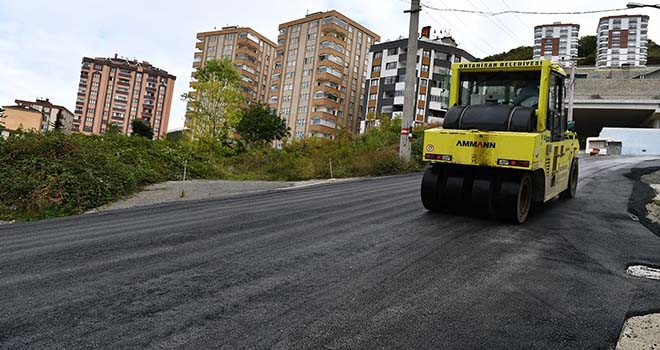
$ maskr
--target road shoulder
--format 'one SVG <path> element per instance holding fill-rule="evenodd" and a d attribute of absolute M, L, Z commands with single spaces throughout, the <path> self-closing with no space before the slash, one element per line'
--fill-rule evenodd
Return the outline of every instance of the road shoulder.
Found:
<path fill-rule="evenodd" d="M 219 199 L 244 194 L 255 193 L 274 190 L 284 190 L 337 182 L 355 181 L 360 178 L 346 178 L 344 179 L 331 179 L 296 181 L 246 181 L 212 180 L 170 181 L 147 186 L 141 191 L 126 198 L 89 211 L 88 213 L 100 212 L 146 206 L 167 203 L 208 199 Z"/>

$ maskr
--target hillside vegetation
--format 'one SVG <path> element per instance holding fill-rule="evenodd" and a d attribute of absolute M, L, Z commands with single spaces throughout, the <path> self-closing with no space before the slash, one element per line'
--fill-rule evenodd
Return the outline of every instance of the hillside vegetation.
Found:
<path fill-rule="evenodd" d="M 578 61 L 578 65 L 584 66 L 595 65 L 597 54 L 597 40 L 596 36 L 590 35 L 588 36 L 584 36 L 579 39 L 578 50 L 578 56 L 584 58 Z M 533 47 L 529 46 L 521 46 L 502 53 L 485 57 L 483 61 L 517 60 L 523 60 L 532 59 L 533 55 Z M 647 65 L 660 65 L 660 47 L 653 41 L 649 39 L 648 42 L 648 54 Z"/>
<path fill-rule="evenodd" d="M 185 163 L 189 179 L 274 180 L 283 181 L 330 178 L 329 163 L 331 159 L 334 177 L 380 176 L 413 171 L 420 168 L 420 162 L 404 163 L 399 160 L 398 151 L 400 124 L 384 120 L 383 126 L 351 139 L 345 132 L 333 140 L 314 138 L 295 140 L 285 145 L 281 150 L 270 147 L 245 147 L 240 144 L 218 145 L 187 141 L 177 142 L 162 140 L 152 141 L 142 137 L 119 135 L 88 136 L 79 134 L 67 135 L 56 132 L 43 134 L 29 133 L 18 133 L 6 139 L 0 139 L 0 208 L 0 220 L 28 220 L 77 214 L 119 199 L 137 191 L 148 184 L 171 180 L 181 180 Z M 421 159 L 421 130 L 416 130 L 413 159 Z"/>

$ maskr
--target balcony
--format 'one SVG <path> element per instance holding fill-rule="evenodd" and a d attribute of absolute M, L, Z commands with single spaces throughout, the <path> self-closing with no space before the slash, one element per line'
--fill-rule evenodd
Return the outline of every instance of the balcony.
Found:
<path fill-rule="evenodd" d="M 319 48 L 319 50 L 328 49 L 328 48 L 333 50 L 337 52 L 342 55 L 344 55 L 345 49 L 342 42 L 339 40 L 325 40 L 325 39 L 320 43 Z M 337 38 L 332 38 L 335 39 Z"/>
<path fill-rule="evenodd" d="M 312 125 L 309 125 L 308 130 L 311 132 L 320 132 L 326 134 L 334 135 L 336 131 L 336 128 L 329 127 L 329 126 L 321 124 L 316 124 Z"/>
<path fill-rule="evenodd" d="M 318 111 L 312 111 L 311 117 L 312 119 L 317 118 L 321 118 L 336 123 L 339 121 L 338 120 L 337 116 L 329 112 L 325 111 L 320 111 L 316 110 Z"/>
<path fill-rule="evenodd" d="M 201 61 L 197 62 L 193 62 L 192 67 L 195 68 L 201 68 L 202 66 L 202 65 Z"/>
<path fill-rule="evenodd" d="M 319 91 L 315 91 L 313 99 L 313 106 L 324 106 L 328 107 L 332 109 L 340 109 L 339 98 L 333 94 L 330 94 L 322 90 L 317 90 Z"/>
<path fill-rule="evenodd" d="M 236 43 L 239 47 L 244 46 L 252 49 L 256 51 L 258 51 L 260 47 L 259 48 L 259 43 L 258 43 L 247 37 L 242 37 L 244 38 L 238 38 Z"/>
<path fill-rule="evenodd" d="M 343 62 L 340 58 L 339 60 L 330 58 L 333 56 L 329 56 L 325 54 L 321 54 L 319 57 L 319 63 L 320 65 L 324 65 L 332 68 L 340 72 L 343 72 L 345 67 Z"/>
<path fill-rule="evenodd" d="M 205 43 L 204 41 L 200 41 L 195 44 L 195 48 L 199 50 L 203 50 L 204 49 Z"/>
<path fill-rule="evenodd" d="M 332 17 L 327 17 L 321 20 L 321 24 L 320 26 L 321 32 L 325 33 L 328 32 L 332 32 L 337 33 L 345 37 L 348 36 L 348 24 L 344 21 L 334 16 L 330 16 Z"/>
<path fill-rule="evenodd" d="M 342 39 L 332 35 L 324 35 L 322 36 L 321 37 L 321 48 L 325 48 L 324 47 L 324 43 L 329 42 L 331 42 L 342 48 L 336 50 L 343 54 L 345 51 L 345 45 L 348 43 Z M 328 45 L 330 44 L 325 44 L 326 45 L 330 46 Z"/>
<path fill-rule="evenodd" d="M 248 46 L 244 45 L 240 46 L 238 46 L 235 50 L 235 54 L 242 54 L 253 57 L 256 62 L 256 58 L 255 58 L 258 54 L 258 50 L 256 50 Z"/>
<path fill-rule="evenodd" d="M 334 96 L 334 97 L 338 96 L 340 92 L 338 88 L 335 88 L 331 86 L 323 85 L 316 85 L 318 86 L 314 86 L 314 92 L 323 92 L 330 96 Z"/>
<path fill-rule="evenodd" d="M 332 74 L 325 72 L 317 72 L 316 75 L 316 80 L 319 81 L 328 81 L 340 84 L 342 83 L 342 78 L 336 76 Z"/>

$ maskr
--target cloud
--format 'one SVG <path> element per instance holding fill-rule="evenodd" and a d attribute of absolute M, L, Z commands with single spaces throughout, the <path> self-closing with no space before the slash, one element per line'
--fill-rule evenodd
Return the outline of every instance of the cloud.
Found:
<path fill-rule="evenodd" d="M 80 63 L 83 56 L 111 56 L 116 53 L 122 56 L 146 61 L 178 77 L 169 128 L 181 127 L 186 105 L 177 96 L 187 91 L 191 73 L 196 33 L 228 25 L 249 26 L 275 41 L 279 24 L 303 17 L 306 13 L 336 9 L 380 35 L 382 40 L 408 36 L 408 15 L 402 12 L 409 7 L 409 0 L 297 0 L 277 1 L 255 0 L 250 2 L 189 0 L 185 2 L 170 0 L 153 1 L 125 0 L 106 1 L 94 0 L 85 1 L 63 0 L 59 1 L 33 0 L 28 1 L 0 0 L 0 105 L 12 104 L 14 99 L 31 99 L 37 97 L 46 97 L 73 110 L 75 103 L 80 71 Z M 426 10 L 421 15 L 420 26 L 431 25 L 434 30 L 448 29 L 464 49 L 479 57 L 505 51 L 521 45 L 533 45 L 533 25 L 558 21 L 582 24 L 581 35 L 594 34 L 600 15 L 564 16 L 539 16 L 503 15 L 495 19 L 482 16 Z M 439 8 L 488 9 L 495 11 L 513 9 L 550 11 L 558 9 L 567 10 L 589 10 L 595 7 L 585 2 L 559 0 L 552 3 L 515 0 L 422 0 L 426 4 Z M 660 40 L 660 25 L 651 17 L 649 25 L 649 38 Z M 616 0 L 603 0 L 598 3 L 599 8 L 620 8 L 623 2 Z M 626 13 L 659 14 L 658 10 L 643 10 Z"/>

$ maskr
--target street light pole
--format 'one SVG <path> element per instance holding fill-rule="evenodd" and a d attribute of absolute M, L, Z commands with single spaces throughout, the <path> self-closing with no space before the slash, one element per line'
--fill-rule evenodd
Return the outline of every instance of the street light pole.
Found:
<path fill-rule="evenodd" d="M 420 0 L 411 0 L 411 9 L 403 12 L 410 13 L 409 33 L 408 38 L 406 67 L 404 96 L 403 113 L 401 127 L 400 147 L 399 151 L 400 159 L 409 163 L 411 156 L 411 141 L 409 137 L 414 123 L 416 108 L 416 94 L 417 78 L 416 69 L 417 61 L 419 14 L 421 10 L 420 4 Z"/>
<path fill-rule="evenodd" d="M 575 79 L 575 75 L 577 60 L 571 60 L 571 65 L 569 85 L 569 102 L 567 119 L 569 123 L 570 122 L 573 121 L 573 115 L 574 95 Z"/>

